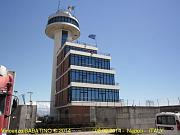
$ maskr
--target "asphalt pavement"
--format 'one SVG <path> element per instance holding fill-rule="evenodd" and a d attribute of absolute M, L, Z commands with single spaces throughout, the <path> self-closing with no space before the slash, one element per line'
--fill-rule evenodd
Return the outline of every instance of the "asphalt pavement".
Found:
<path fill-rule="evenodd" d="M 95 131 L 90 131 L 92 132 L 79 132 L 65 133 L 53 133 L 50 135 L 112 135 L 114 134 L 106 133 L 99 133 Z M 134 134 L 137 135 L 157 135 L 152 133 L 150 134 Z M 35 134 L 38 135 L 49 135 L 47 134 Z M 33 135 L 31 134 L 20 134 L 23 135 Z"/>

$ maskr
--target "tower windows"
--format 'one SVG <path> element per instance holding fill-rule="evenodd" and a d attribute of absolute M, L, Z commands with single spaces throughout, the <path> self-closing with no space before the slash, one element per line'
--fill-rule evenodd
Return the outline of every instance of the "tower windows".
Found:
<path fill-rule="evenodd" d="M 67 41 L 68 35 L 68 31 L 66 31 L 62 30 L 62 36 L 61 45 L 63 46 L 66 41 Z"/>
<path fill-rule="evenodd" d="M 119 101 L 119 92 L 118 90 L 104 89 L 93 88 L 79 87 L 71 87 L 70 89 L 69 87 L 70 93 L 68 94 L 72 95 L 69 97 L 71 97 L 71 101 L 91 101 L 108 102 L 115 102 Z"/>
<path fill-rule="evenodd" d="M 114 74 L 105 73 L 95 72 L 88 71 L 76 70 L 70 70 L 70 82 L 75 82 L 90 83 L 99 84 L 114 85 L 115 83 L 114 78 Z"/>
<path fill-rule="evenodd" d="M 75 54 L 71 54 L 70 59 L 70 64 L 73 65 L 81 66 L 90 67 L 104 69 L 110 69 L 110 60 L 101 58 L 99 58 L 88 56 L 79 55 Z"/>
<path fill-rule="evenodd" d="M 78 27 L 79 27 L 79 25 L 77 21 L 69 17 L 63 16 L 58 16 L 54 17 L 48 20 L 48 25 L 52 23 L 59 22 L 67 22 L 73 24 Z"/>

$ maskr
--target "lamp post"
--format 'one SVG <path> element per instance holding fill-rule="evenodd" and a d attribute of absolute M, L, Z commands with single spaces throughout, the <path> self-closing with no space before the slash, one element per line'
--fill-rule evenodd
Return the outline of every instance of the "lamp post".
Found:
<path fill-rule="evenodd" d="M 30 102 L 29 100 L 31 106 L 32 104 L 32 102 L 31 97 L 33 93 L 34 92 L 29 91 L 31 92 L 27 92 L 30 96 Z"/>

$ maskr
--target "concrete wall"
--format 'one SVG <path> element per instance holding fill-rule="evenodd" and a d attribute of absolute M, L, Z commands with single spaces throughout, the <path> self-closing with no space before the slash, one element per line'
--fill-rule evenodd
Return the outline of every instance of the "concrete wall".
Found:
<path fill-rule="evenodd" d="M 134 129 L 145 129 L 154 128 L 155 126 L 155 117 L 157 113 L 162 112 L 167 112 L 167 111 L 171 112 L 180 111 L 180 105 L 178 106 L 169 106 L 157 107 L 137 106 L 123 106 L 119 107 L 115 106 L 114 107 L 102 106 L 73 106 L 61 108 L 59 111 L 59 122 L 57 118 L 57 121 L 54 123 L 58 126 L 73 126 L 90 126 L 115 128 L 121 128 L 125 129 L 129 128 Z M 24 109 L 21 113 L 26 111 Z M 22 121 L 23 124 L 24 117 Z M 28 125 L 28 123 L 25 124 Z"/>
<path fill-rule="evenodd" d="M 155 127 L 155 115 L 160 112 L 160 109 L 157 107 L 139 107 L 127 106 L 125 107 L 96 107 L 96 111 L 95 109 L 96 115 L 96 126 L 99 127 L 105 127 L 124 128 L 133 128 L 142 129 L 146 129 L 150 128 Z"/>
<path fill-rule="evenodd" d="M 61 109 L 60 119 L 57 122 L 62 125 L 82 125 L 87 126 L 89 123 L 89 126 L 95 125 L 97 127 L 104 127 L 121 128 L 128 129 L 126 128 L 145 129 L 154 128 L 155 126 L 155 117 L 157 113 L 162 112 L 171 111 L 171 112 L 180 110 L 180 106 L 171 106 L 157 107 L 137 106 L 123 106 L 119 107 L 115 106 L 114 107 L 102 106 L 76 106 L 72 106 L 66 108 L 66 107 Z"/>
<path fill-rule="evenodd" d="M 37 110 L 37 106 L 35 105 L 19 105 L 18 107 L 13 114 L 10 120 L 10 129 L 25 129 L 25 128 L 29 129 L 35 127 L 36 115 Z"/>
<path fill-rule="evenodd" d="M 96 114 L 96 126 L 99 127 L 116 127 L 116 112 L 117 114 L 116 109 L 116 107 L 96 107 L 96 112 L 95 110 Z"/>
<path fill-rule="evenodd" d="M 180 112 L 180 105 L 175 105 L 177 106 L 164 106 L 160 107 L 160 111 L 163 112 Z"/>
<path fill-rule="evenodd" d="M 129 112 L 130 108 L 131 107 L 119 107 L 121 108 L 117 108 L 116 111 L 117 111 L 116 116 L 117 114 L 116 119 L 116 127 L 121 128 L 130 128 L 131 127 L 130 122 L 130 112 L 129 114 L 130 110 Z"/>
<path fill-rule="evenodd" d="M 121 107 L 117 108 L 117 112 L 116 125 L 118 128 L 131 128 L 142 129 L 146 129 L 150 128 L 155 127 L 155 115 L 160 112 L 160 109 L 156 107 L 133 107 L 127 106 L 129 107 Z"/>
<path fill-rule="evenodd" d="M 95 117 L 94 119 L 94 115 L 92 112 L 90 116 L 93 115 L 92 117 L 95 122 L 97 127 L 105 127 L 124 128 L 128 128 L 145 129 L 154 128 L 155 126 L 155 117 L 157 113 L 162 112 L 175 112 L 179 111 L 180 113 L 180 105 L 176 106 L 168 106 L 156 107 L 138 106 L 132 106 L 114 107 L 95 107 Z"/>

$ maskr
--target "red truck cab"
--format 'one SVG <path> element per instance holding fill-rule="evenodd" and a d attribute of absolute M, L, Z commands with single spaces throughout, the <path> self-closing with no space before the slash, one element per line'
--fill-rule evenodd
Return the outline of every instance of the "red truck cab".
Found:
<path fill-rule="evenodd" d="M 14 81 L 15 72 L 11 71 L 7 71 L 6 67 L 0 65 L 0 135 L 2 135 L 2 133 L 1 133 L 3 129 L 8 129 L 9 125 L 9 119 L 8 115 L 9 117 L 11 113 L 11 105 L 13 89 Z"/>

